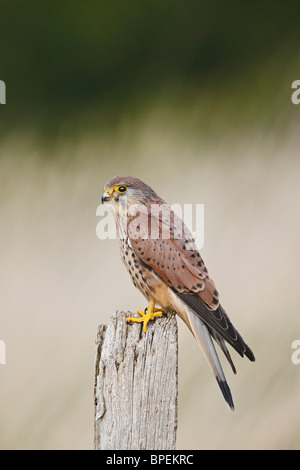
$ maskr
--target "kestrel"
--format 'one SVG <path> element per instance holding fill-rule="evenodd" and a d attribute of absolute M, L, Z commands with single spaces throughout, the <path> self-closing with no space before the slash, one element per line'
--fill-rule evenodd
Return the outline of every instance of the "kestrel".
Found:
<path fill-rule="evenodd" d="M 145 334 L 149 320 L 168 312 L 176 312 L 189 328 L 197 340 L 212 370 L 224 397 L 230 408 L 234 411 L 234 403 L 212 339 L 217 343 L 225 355 L 235 373 L 237 373 L 227 348 L 226 342 L 242 356 L 247 356 L 251 362 L 255 360 L 253 353 L 229 319 L 219 301 L 219 295 L 203 261 L 192 235 L 186 226 L 165 201 L 156 194 L 152 188 L 137 178 L 129 176 L 116 176 L 106 183 L 102 197 L 102 203 L 110 201 L 120 241 L 120 254 L 134 284 L 150 302 L 145 311 L 139 310 L 140 318 L 126 318 L 130 322 L 142 322 Z"/>

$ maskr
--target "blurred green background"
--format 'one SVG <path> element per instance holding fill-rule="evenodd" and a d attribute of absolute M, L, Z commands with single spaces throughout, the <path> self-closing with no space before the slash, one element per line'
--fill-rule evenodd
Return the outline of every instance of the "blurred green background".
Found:
<path fill-rule="evenodd" d="M 77 2 L 2 0 L 0 7 L 0 80 L 6 81 L 6 105 L 0 105 L 0 260 L 0 338 L 7 346 L 7 365 L 0 365 L 0 447 L 4 449 L 87 449 L 93 447 L 93 384 L 94 344 L 98 323 L 107 323 L 115 310 L 135 310 L 146 305 L 140 293 L 136 291 L 119 259 L 117 240 L 100 240 L 96 238 L 97 211 L 104 183 L 115 174 L 129 174 L 142 178 L 170 203 L 205 203 L 205 241 L 202 254 L 221 295 L 222 304 L 255 353 L 257 361 L 254 365 L 234 355 L 239 375 L 233 377 L 228 367 L 224 365 L 237 407 L 235 415 L 227 409 L 197 345 L 180 321 L 178 449 L 281 448 L 300 448 L 299 368 L 291 363 L 291 343 L 300 337 L 297 297 L 299 274 L 299 119 L 300 107 L 291 103 L 291 83 L 300 77 L 300 35 L 298 2 L 179 1 Z"/>

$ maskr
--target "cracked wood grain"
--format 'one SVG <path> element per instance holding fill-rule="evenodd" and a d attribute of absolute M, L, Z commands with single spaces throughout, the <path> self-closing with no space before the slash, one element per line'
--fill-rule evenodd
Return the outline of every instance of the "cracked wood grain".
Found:
<path fill-rule="evenodd" d="M 129 312 L 117 312 L 111 319 L 109 325 L 99 325 L 96 341 L 94 397 L 94 449 L 101 450 L 174 450 L 176 442 L 177 418 L 178 372 L 178 335 L 175 315 L 171 314 L 156 319 L 148 324 L 147 333 L 143 333 L 141 324 L 128 324 L 125 317 L 134 316 Z"/>

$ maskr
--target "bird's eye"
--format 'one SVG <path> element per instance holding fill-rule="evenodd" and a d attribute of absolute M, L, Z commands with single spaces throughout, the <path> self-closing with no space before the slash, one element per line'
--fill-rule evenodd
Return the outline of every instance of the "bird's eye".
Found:
<path fill-rule="evenodd" d="M 124 185 L 120 185 L 122 186 L 118 186 L 114 189 L 119 193 L 125 193 L 127 191 L 127 187 Z"/>

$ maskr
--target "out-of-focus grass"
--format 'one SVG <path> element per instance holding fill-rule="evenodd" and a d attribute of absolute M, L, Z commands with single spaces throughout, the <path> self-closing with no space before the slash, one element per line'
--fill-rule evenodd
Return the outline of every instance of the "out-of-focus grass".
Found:
<path fill-rule="evenodd" d="M 239 372 L 234 377 L 224 361 L 224 368 L 236 402 L 236 414 L 229 411 L 196 342 L 180 321 L 179 378 L 179 422 L 177 447 L 182 449 L 235 448 L 300 448 L 300 409 L 298 405 L 300 370 L 291 361 L 291 344 L 300 334 L 297 300 L 299 273 L 299 138 L 296 126 L 290 125 L 281 136 L 276 129 L 266 135 L 261 129 L 240 136 L 219 134 L 208 145 L 196 131 L 191 132 L 183 115 L 184 131 L 180 132 L 180 120 L 165 119 L 164 111 L 159 110 L 137 124 L 126 121 L 112 134 L 86 135 L 72 140 L 62 140 L 47 158 L 40 158 L 42 151 L 33 137 L 16 134 L 1 143 L 0 178 L 1 191 L 0 274 L 1 294 L 0 337 L 7 345 L 7 365 L 0 365 L 0 448 L 44 449 L 59 448 L 93 448 L 93 387 L 94 341 L 98 323 L 108 323 L 111 314 L 117 309 L 135 310 L 146 304 L 143 298 L 134 288 L 119 258 L 117 241 L 96 239 L 96 211 L 105 181 L 115 174 L 132 174 L 145 180 L 169 203 L 205 203 L 205 241 L 202 255 L 221 295 L 221 300 L 231 319 L 253 349 L 257 359 L 254 364 L 232 353 Z"/>

